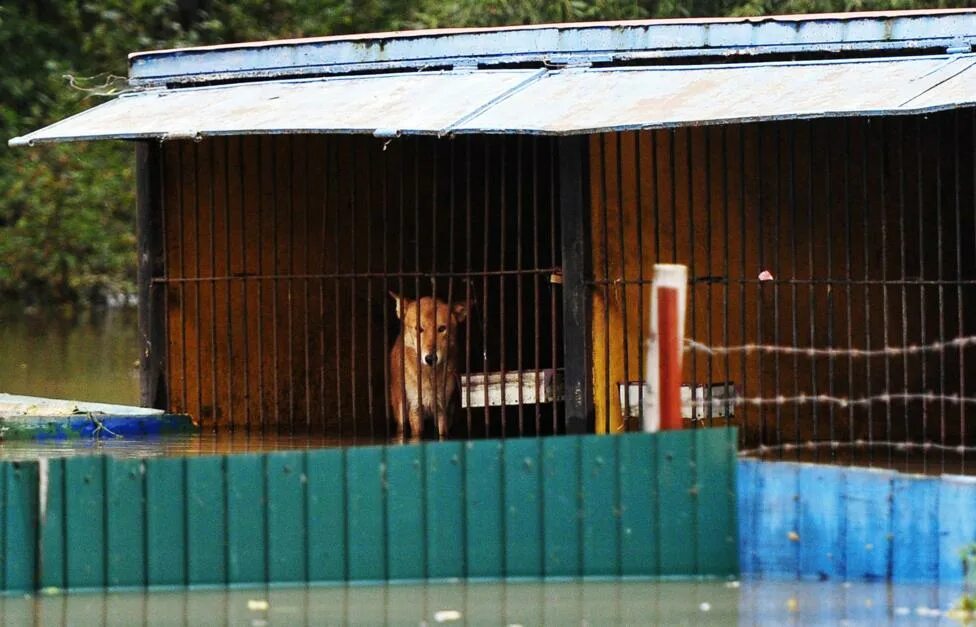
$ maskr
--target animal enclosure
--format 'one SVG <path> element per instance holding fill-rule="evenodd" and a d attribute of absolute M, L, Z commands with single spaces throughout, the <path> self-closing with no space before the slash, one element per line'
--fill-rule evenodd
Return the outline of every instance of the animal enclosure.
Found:
<path fill-rule="evenodd" d="M 973 231 L 973 113 L 969 109 L 925 116 L 847 118 L 695 127 L 592 135 L 582 145 L 582 242 L 563 242 L 561 167 L 574 156 L 563 139 L 528 136 L 382 139 L 350 136 L 268 136 L 213 138 L 198 142 L 165 142 L 160 154 L 166 273 L 153 282 L 165 294 L 168 408 L 192 413 L 205 427 L 313 431 L 369 440 L 391 435 L 389 352 L 400 327 L 389 292 L 469 304 L 470 316 L 459 328 L 457 370 L 468 384 L 459 391 L 453 434 L 468 437 L 566 432 L 562 396 L 565 341 L 582 345 L 585 403 L 592 408 L 591 430 L 614 432 L 638 427 L 643 407 L 620 389 L 643 380 L 651 269 L 655 262 L 686 263 L 690 274 L 685 382 L 698 395 L 687 403 L 705 424 L 738 424 L 746 447 L 813 441 L 934 442 L 953 447 L 971 442 L 966 403 L 953 400 L 974 395 L 964 366 L 973 349 L 952 339 L 971 335 L 976 263 L 965 245 Z M 569 295 L 588 304 L 583 338 L 567 337 L 561 324 L 573 277 L 563 276 L 565 250 L 583 251 L 572 262 L 583 271 L 582 293 Z M 885 348 L 948 342 L 945 348 L 901 354 Z M 765 350 L 734 350 L 745 345 L 767 346 Z"/>
<path fill-rule="evenodd" d="M 929 462 L 965 461 L 965 447 L 973 445 L 973 412 L 967 406 L 976 391 L 966 366 L 976 358 L 971 338 L 976 331 L 976 260 L 970 248 L 974 234 L 974 116 L 972 108 L 924 116 L 870 117 L 763 123 L 602 135 L 591 138 L 593 388 L 598 419 L 615 431 L 621 416 L 617 383 L 644 380 L 642 350 L 652 264 L 659 261 L 684 263 L 690 268 L 685 381 L 706 385 L 706 391 L 735 386 L 736 401 L 704 398 L 705 423 L 725 424 L 719 417 L 734 409 L 746 448 L 789 445 L 833 441 L 817 458 L 836 456 L 838 444 L 856 444 L 880 461 L 922 453 Z M 917 444 L 915 452 L 900 445 Z"/>
<path fill-rule="evenodd" d="M 322 135 L 212 138 L 201 142 L 167 142 L 161 150 L 162 222 L 165 235 L 165 274 L 153 282 L 165 292 L 168 405 L 196 416 L 205 428 L 323 432 L 352 440 L 385 438 L 391 435 L 389 351 L 401 328 L 390 292 L 412 299 L 430 295 L 452 304 L 467 303 L 468 317 L 459 327 L 457 372 L 481 374 L 481 380 L 524 372 L 532 387 L 508 389 L 509 398 L 472 406 L 472 397 L 487 397 L 485 390 L 466 386 L 459 390 L 454 433 L 474 436 L 564 432 L 555 395 L 543 394 L 561 363 L 558 220 L 554 207 L 554 141 L 538 138 L 381 139 Z"/>

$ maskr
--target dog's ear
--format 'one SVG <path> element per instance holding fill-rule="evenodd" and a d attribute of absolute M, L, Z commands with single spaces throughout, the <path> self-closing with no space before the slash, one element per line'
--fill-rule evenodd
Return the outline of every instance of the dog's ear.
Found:
<path fill-rule="evenodd" d="M 468 307 L 467 303 L 463 302 L 458 302 L 453 305 L 452 310 L 455 320 L 459 323 L 464 322 L 467 316 L 468 311 Z"/>
<path fill-rule="evenodd" d="M 396 313 L 397 317 L 402 319 L 402 315 L 403 301 L 402 297 L 392 291 L 389 291 L 389 294 L 396 304 Z"/>

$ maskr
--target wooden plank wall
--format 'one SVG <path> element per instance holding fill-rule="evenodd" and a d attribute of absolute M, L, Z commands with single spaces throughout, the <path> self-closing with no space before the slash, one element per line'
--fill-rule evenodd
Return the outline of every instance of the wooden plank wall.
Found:
<path fill-rule="evenodd" d="M 657 434 L 632 434 L 618 438 L 568 436 L 174 458 L 122 459 L 98 456 L 0 464 L 0 547 L 3 551 L 0 590 L 11 591 L 278 584 L 320 582 L 612 576 L 734 577 L 738 569 L 735 498 L 736 431 L 716 429 Z"/>
<path fill-rule="evenodd" d="M 552 207 L 551 147 L 547 140 L 525 138 L 399 139 L 391 142 L 360 136 L 251 136 L 164 143 L 163 190 L 166 261 L 167 356 L 170 410 L 192 414 L 204 428 L 282 429 L 294 432 L 312 431 L 369 440 L 389 434 L 386 358 L 399 328 L 389 290 L 411 297 L 436 292 L 442 299 L 471 300 L 472 312 L 462 330 L 461 372 L 553 367 L 559 363 L 557 295 L 547 279 L 558 262 L 558 229 Z M 498 433 L 501 417 L 468 413 L 464 432 Z M 542 420 L 535 407 L 529 407 L 531 421 Z"/>
<path fill-rule="evenodd" d="M 840 467 L 743 459 L 739 463 L 738 489 L 742 572 L 771 578 L 834 579 L 851 581 L 940 582 L 960 582 L 964 579 L 961 551 L 976 541 L 976 478 L 959 476 L 927 477 L 874 469 Z"/>
<path fill-rule="evenodd" d="M 753 344 L 808 347 L 869 348 L 923 344 L 976 334 L 976 317 L 964 314 L 976 305 L 976 261 L 967 243 L 976 231 L 973 208 L 974 127 L 972 110 L 918 117 L 837 119 L 737 125 L 596 135 L 590 141 L 593 293 L 593 372 L 598 431 L 623 429 L 617 382 L 642 380 L 652 266 L 658 262 L 687 264 L 691 279 L 686 336 L 713 347 Z M 740 395 L 767 399 L 821 394 L 844 398 L 866 398 L 886 393 L 976 395 L 976 377 L 968 376 L 976 351 L 970 346 L 886 359 L 737 353 L 727 357 L 694 350 L 686 355 L 685 381 L 700 383 L 734 381 Z M 798 403 L 735 408 L 747 445 L 817 440 L 933 440 L 951 445 L 972 440 L 976 427 L 972 409 L 950 401 L 876 401 L 866 406 Z M 775 281 L 759 282 L 762 271 L 770 271 Z"/>

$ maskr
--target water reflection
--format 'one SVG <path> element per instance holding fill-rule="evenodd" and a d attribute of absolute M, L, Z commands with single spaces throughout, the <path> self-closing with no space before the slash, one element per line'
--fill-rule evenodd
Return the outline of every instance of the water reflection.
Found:
<path fill-rule="evenodd" d="M 53 440 L 0 440 L 0 460 L 21 460 L 101 454 L 124 458 L 138 458 L 168 456 L 187 456 L 327 448 L 356 445 L 389 443 L 394 440 L 365 438 L 349 439 L 310 435 L 265 434 L 237 432 L 202 433 L 144 437 L 115 438 L 108 436 L 96 439 L 80 438 Z"/>
<path fill-rule="evenodd" d="M 0 391 L 17 394 L 124 404 L 138 404 L 139 399 L 137 362 L 140 344 L 138 339 L 137 312 L 133 307 L 89 311 L 69 316 L 50 311 L 26 314 L 21 308 L 0 308 Z"/>
<path fill-rule="evenodd" d="M 373 586 L 352 586 L 218 591 L 88 594 L 4 600 L 3 614 L 6 620 L 41 625 L 73 624 L 84 625 L 303 625 L 415 625 L 449 622 L 472 625 L 691 624 L 729 624 L 737 621 L 738 591 L 719 583 L 531 583 L 487 584 L 483 583 Z M 707 601 L 708 611 L 700 609 Z"/>
<path fill-rule="evenodd" d="M 851 584 L 820 582 L 753 582 L 742 583 L 702 582 L 541 582 L 315 587 L 177 592 L 86 594 L 0 599 L 0 609 L 7 624 L 61 625 L 66 624 L 89 625 L 417 625 L 454 622 L 472 625 L 708 625 L 806 625 L 951 624 L 944 612 L 957 600 L 960 589 L 884 584 Z"/>

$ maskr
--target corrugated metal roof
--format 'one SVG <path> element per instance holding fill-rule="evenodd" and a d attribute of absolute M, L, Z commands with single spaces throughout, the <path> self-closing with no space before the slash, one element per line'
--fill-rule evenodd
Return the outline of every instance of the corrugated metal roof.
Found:
<path fill-rule="evenodd" d="M 857 61 L 622 68 L 445 72 L 400 74 L 241 84 L 188 89 L 154 90 L 127 95 L 31 134 L 11 140 L 12 145 L 62 140 L 164 138 L 260 133 L 370 133 L 379 134 L 514 133 L 560 134 L 752 120 L 875 114 L 902 114 L 976 103 L 976 54 Z"/>
<path fill-rule="evenodd" d="M 130 79 L 136 85 L 164 85 L 260 78 L 278 78 L 366 71 L 415 70 L 427 67 L 447 68 L 460 64 L 494 67 L 498 64 L 589 62 L 609 63 L 634 59 L 683 58 L 782 54 L 833 53 L 888 54 L 892 51 L 943 49 L 976 43 L 976 11 L 970 10 L 910 11 L 707 19 L 691 19 L 532 25 L 519 27 L 433 30 L 261 42 L 136 53 L 130 56 Z"/>
<path fill-rule="evenodd" d="M 691 68 L 683 67 L 554 71 L 532 86 L 508 97 L 462 125 L 465 132 L 561 134 L 753 120 L 906 113 L 976 102 L 971 76 L 975 74 L 976 55 L 962 55 L 953 58 L 897 59 L 834 63 L 722 65 Z M 969 87 L 955 87 L 955 83 L 967 83 Z"/>
<path fill-rule="evenodd" d="M 23 137 L 10 140 L 12 145 L 38 142 L 95 139 L 190 138 L 214 135 L 272 133 L 373 133 L 387 129 L 392 134 L 436 133 L 473 114 L 524 82 L 540 76 L 540 71 L 510 70 L 506 71 L 443 72 L 345 77 L 326 79 L 249 83 L 223 86 L 167 90 L 156 89 L 128 94 Z"/>

